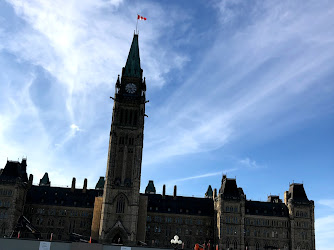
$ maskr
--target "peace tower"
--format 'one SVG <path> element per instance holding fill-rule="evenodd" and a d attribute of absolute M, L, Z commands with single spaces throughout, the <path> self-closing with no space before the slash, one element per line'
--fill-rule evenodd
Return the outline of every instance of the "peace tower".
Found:
<path fill-rule="evenodd" d="M 101 242 L 110 243 L 110 242 L 117 243 L 134 244 L 137 239 L 137 229 L 140 193 L 140 184 L 142 157 L 145 108 L 145 93 L 146 89 L 145 78 L 143 80 L 143 70 L 141 69 L 140 62 L 138 40 L 138 34 L 134 34 L 133 40 L 131 46 L 125 67 L 123 66 L 121 80 L 119 75 L 115 86 L 115 95 L 113 99 L 114 103 L 110 135 L 106 176 L 103 196 L 101 216 L 99 236 Z"/>

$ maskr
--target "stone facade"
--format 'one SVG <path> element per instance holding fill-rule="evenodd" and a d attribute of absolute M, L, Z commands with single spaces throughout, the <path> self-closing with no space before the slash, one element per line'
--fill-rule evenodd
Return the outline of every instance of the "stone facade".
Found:
<path fill-rule="evenodd" d="M 229 179 L 223 175 L 222 184 L 217 197 L 214 198 L 215 202 L 215 209 L 217 212 L 217 228 L 216 241 L 222 249 L 315 249 L 314 220 L 314 202 L 308 200 L 304 190 L 303 184 L 291 184 L 287 192 L 284 203 L 278 196 L 269 196 L 267 202 L 251 201 L 247 200 L 241 188 L 237 187 L 235 179 Z M 295 217 L 298 211 L 298 227 L 296 228 L 297 222 Z"/>
<path fill-rule="evenodd" d="M 33 175 L 27 179 L 26 158 L 21 161 L 8 161 L 4 169 L 0 170 L 0 236 L 17 235 L 20 229 L 20 237 L 28 238 L 32 237 L 66 241 L 91 240 L 100 242 L 131 245 L 146 244 L 151 247 L 170 248 L 170 240 L 177 234 L 184 243 L 183 248 L 192 249 L 196 243 L 202 244 L 209 243 L 211 248 L 218 246 L 219 250 L 232 249 L 252 250 L 265 249 L 315 249 L 314 214 L 314 202 L 308 199 L 302 184 L 291 183 L 284 195 L 284 202 L 277 196 L 269 196 L 267 202 L 247 200 L 242 188 L 238 187 L 236 180 L 223 176 L 220 188 L 213 191 L 210 185 L 203 198 L 177 196 L 175 185 L 173 195 L 166 195 L 164 185 L 162 194 L 157 194 L 153 181 L 149 181 L 144 193 L 140 194 L 141 164 L 142 160 L 146 85 L 140 65 L 138 37 L 135 33 L 126 64 L 116 82 L 113 112 L 108 152 L 106 177 L 100 177 L 94 189 L 87 189 L 87 179 L 81 189 L 76 188 L 76 181 L 73 177 L 71 188 L 53 187 L 47 173 L 40 179 L 39 185 L 33 185 Z M 23 215 L 25 219 L 25 224 L 20 224 Z"/>
<path fill-rule="evenodd" d="M 0 176 L 0 235 L 7 235 L 11 233 L 15 227 L 17 222 L 19 218 L 23 213 L 23 209 L 25 204 L 26 199 L 26 195 L 28 184 L 27 185 L 26 163 L 26 159 L 23 159 L 21 163 L 17 161 L 8 161 Z"/>

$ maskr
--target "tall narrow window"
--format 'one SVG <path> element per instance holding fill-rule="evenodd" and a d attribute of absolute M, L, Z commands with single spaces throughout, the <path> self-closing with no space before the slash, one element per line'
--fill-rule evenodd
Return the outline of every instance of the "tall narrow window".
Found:
<path fill-rule="evenodd" d="M 123 115 L 124 112 L 122 108 L 120 110 L 120 124 L 124 123 L 123 122 L 123 118 L 124 114 Z"/>
<path fill-rule="evenodd" d="M 128 111 L 129 110 L 125 109 L 124 114 L 124 124 L 127 125 L 128 121 Z"/>
<path fill-rule="evenodd" d="M 122 196 L 120 196 L 117 201 L 116 208 L 116 213 L 124 213 L 125 201 L 124 197 Z"/>
<path fill-rule="evenodd" d="M 132 125 L 133 121 L 133 110 L 129 110 L 129 125 Z"/>
<path fill-rule="evenodd" d="M 134 112 L 134 116 L 133 125 L 136 126 L 137 125 L 137 121 L 138 115 L 137 111 Z"/>
<path fill-rule="evenodd" d="M 122 135 L 119 139 L 119 144 L 122 145 L 123 145 L 125 141 L 123 136 Z"/>

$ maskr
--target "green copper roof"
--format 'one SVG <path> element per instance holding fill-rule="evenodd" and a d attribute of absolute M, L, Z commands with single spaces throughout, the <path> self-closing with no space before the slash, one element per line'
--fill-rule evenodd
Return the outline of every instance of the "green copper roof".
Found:
<path fill-rule="evenodd" d="M 47 171 L 42 178 L 43 179 L 40 179 L 39 187 L 40 186 L 50 186 L 50 182 Z"/>
<path fill-rule="evenodd" d="M 103 189 L 104 187 L 105 181 L 104 177 L 100 177 L 95 187 L 95 189 Z"/>
<path fill-rule="evenodd" d="M 138 34 L 134 34 L 133 40 L 131 46 L 127 60 L 125 67 L 124 66 L 123 76 L 134 77 L 141 77 L 140 59 L 139 54 Z"/>
<path fill-rule="evenodd" d="M 156 192 L 155 186 L 154 185 L 153 180 L 149 180 L 149 182 L 145 190 L 145 194 L 155 194 Z"/>
<path fill-rule="evenodd" d="M 213 197 L 213 191 L 211 185 L 209 185 L 206 194 L 205 192 L 205 197 Z"/>

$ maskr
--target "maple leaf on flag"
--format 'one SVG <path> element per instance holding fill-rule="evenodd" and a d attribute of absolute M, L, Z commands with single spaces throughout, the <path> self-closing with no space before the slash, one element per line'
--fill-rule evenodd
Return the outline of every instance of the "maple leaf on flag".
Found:
<path fill-rule="evenodd" d="M 147 20 L 147 18 L 140 15 L 137 15 L 137 19 L 140 20 Z"/>

